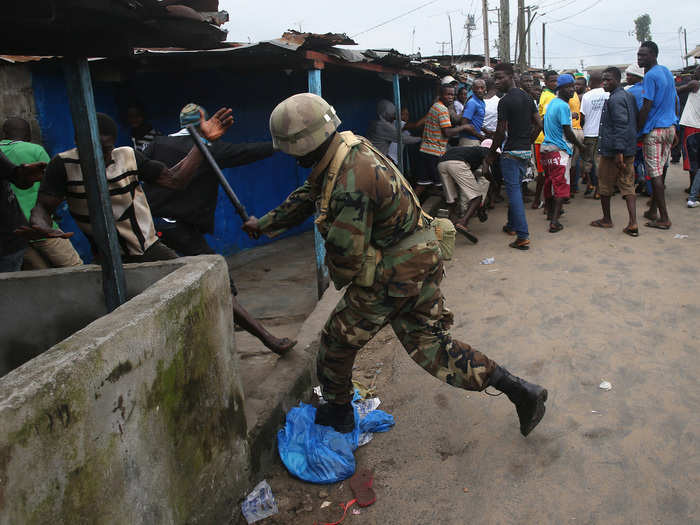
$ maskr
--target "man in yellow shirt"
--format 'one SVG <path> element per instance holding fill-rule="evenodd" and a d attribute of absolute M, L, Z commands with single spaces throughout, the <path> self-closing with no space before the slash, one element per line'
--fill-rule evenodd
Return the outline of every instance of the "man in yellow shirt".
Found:
<path fill-rule="evenodd" d="M 538 108 L 539 115 L 543 120 L 549 103 L 557 97 L 555 92 L 558 79 L 558 75 L 556 71 L 550 70 L 545 73 L 545 87 L 542 91 L 539 101 Z M 543 204 L 541 199 L 544 183 L 544 171 L 540 156 L 540 149 L 541 145 L 544 140 L 544 132 L 541 132 L 535 141 L 535 154 L 537 170 L 537 183 L 535 195 L 532 206 L 533 209 L 538 209 Z"/>
<path fill-rule="evenodd" d="M 584 135 L 581 124 L 580 111 L 581 101 L 577 91 L 575 91 L 573 97 L 569 101 L 569 105 L 572 116 L 572 129 L 574 134 L 581 143 L 583 143 Z M 575 146 L 574 146 L 570 164 L 571 195 L 572 195 L 578 192 L 578 181 L 579 181 L 577 164 L 582 152 Z M 582 74 L 578 73 L 573 76 L 577 77 L 582 76 Z"/>

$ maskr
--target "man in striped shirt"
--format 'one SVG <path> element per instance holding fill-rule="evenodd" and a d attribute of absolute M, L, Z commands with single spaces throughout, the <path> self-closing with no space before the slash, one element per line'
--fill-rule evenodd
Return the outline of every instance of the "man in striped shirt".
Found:
<path fill-rule="evenodd" d="M 431 107 L 427 115 L 420 150 L 422 169 L 418 171 L 416 178 L 416 193 L 420 196 L 431 186 L 442 188 L 441 181 L 437 166 L 441 156 L 445 154 L 449 137 L 458 136 L 461 130 L 466 129 L 466 125 L 452 127 L 448 109 L 454 102 L 454 88 L 450 85 L 441 85 L 439 99 Z"/>

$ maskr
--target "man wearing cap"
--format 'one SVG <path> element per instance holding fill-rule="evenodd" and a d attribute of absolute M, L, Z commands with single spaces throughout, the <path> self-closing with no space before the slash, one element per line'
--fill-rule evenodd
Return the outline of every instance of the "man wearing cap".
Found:
<path fill-rule="evenodd" d="M 260 219 L 252 217 L 242 227 L 255 239 L 261 234 L 274 236 L 304 221 L 318 209 L 316 224 L 325 241 L 326 264 L 336 289 L 348 288 L 323 328 L 317 362 L 317 373 L 326 403 L 316 410 L 316 423 L 346 433 L 354 430 L 352 370 L 356 354 L 381 328 L 390 324 L 411 358 L 433 376 L 455 387 L 481 391 L 490 386 L 503 391 L 516 406 L 522 435 L 527 435 L 544 416 L 547 390 L 515 377 L 479 351 L 451 336 L 452 314 L 446 307 L 439 287 L 444 273 L 440 248 L 430 218 L 422 210 L 415 194 L 396 167 L 365 139 L 349 131 L 337 133 L 340 120 L 333 107 L 316 94 L 302 93 L 288 98 L 275 108 L 270 118 L 270 128 L 275 146 L 295 158 L 302 167 L 313 168 L 308 179 L 281 204 Z"/>
<path fill-rule="evenodd" d="M 550 70 L 545 72 L 545 86 L 540 95 L 538 103 L 538 110 L 541 121 L 543 120 L 549 105 L 556 97 L 556 90 L 558 75 L 556 71 Z M 542 200 L 542 192 L 545 180 L 544 171 L 541 158 L 541 146 L 544 139 L 544 130 L 542 130 L 535 140 L 534 148 L 537 173 L 535 194 L 532 206 L 533 209 L 537 209 L 541 206 Z"/>
<path fill-rule="evenodd" d="M 206 241 L 205 234 L 214 232 L 215 215 L 219 185 L 218 178 L 207 163 L 201 163 L 186 188 L 180 189 L 169 188 L 146 180 L 143 185 L 161 241 L 171 249 L 185 256 L 192 256 L 215 253 Z M 206 110 L 197 104 L 189 103 L 180 112 L 181 130 L 168 136 L 155 137 L 144 152 L 146 156 L 167 166 L 175 166 L 185 158 L 193 145 L 192 139 L 185 126 L 194 125 L 201 131 L 202 114 L 206 117 Z M 206 144 L 220 168 L 229 168 L 247 164 L 270 157 L 275 152 L 271 142 L 263 142 L 234 144 L 219 140 Z M 258 339 L 273 352 L 283 354 L 294 345 L 294 341 L 274 336 L 235 299 L 238 292 L 232 279 L 230 283 L 232 293 L 235 322 Z"/>
<path fill-rule="evenodd" d="M 574 77 L 568 73 L 558 76 L 557 87 L 557 97 L 550 102 L 544 118 L 544 133 L 545 137 L 541 147 L 541 157 L 545 175 L 545 182 L 543 192 L 548 220 L 550 221 L 549 232 L 554 233 L 561 231 L 563 227 L 559 220 L 564 199 L 568 198 L 570 194 L 569 163 L 570 158 L 573 153 L 572 144 L 583 149 L 583 145 L 573 132 L 572 125 L 572 119 L 569 102 L 574 93 Z"/>
<path fill-rule="evenodd" d="M 638 111 L 634 96 L 620 87 L 621 73 L 618 68 L 610 67 L 603 72 L 603 87 L 610 95 L 604 104 L 600 124 L 598 145 L 600 157 L 599 166 L 599 189 L 603 214 L 603 218 L 592 222 L 591 226 L 605 228 L 613 227 L 610 206 L 610 202 L 616 186 L 618 187 L 622 196 L 626 201 L 630 221 L 623 232 L 634 237 L 639 236 L 636 215 L 636 196 L 634 182 L 634 156 L 636 152 L 637 123 Z"/>
<path fill-rule="evenodd" d="M 161 234 L 161 240 L 169 247 L 182 255 L 189 256 L 215 253 L 203 236 L 214 232 L 215 216 L 219 186 L 218 179 L 207 163 L 201 163 L 185 190 L 173 189 L 149 182 L 144 182 L 143 186 L 158 230 Z M 148 158 L 161 162 L 167 166 L 174 166 L 184 158 L 194 144 L 186 128 L 189 125 L 199 126 L 201 120 L 200 111 L 206 116 L 206 110 L 196 104 L 191 103 L 184 106 L 179 116 L 181 130 L 168 136 L 157 136 L 146 148 L 144 153 Z M 230 168 L 251 163 L 270 157 L 274 152 L 271 142 L 263 142 L 235 144 L 219 140 L 207 145 L 220 168 Z"/>

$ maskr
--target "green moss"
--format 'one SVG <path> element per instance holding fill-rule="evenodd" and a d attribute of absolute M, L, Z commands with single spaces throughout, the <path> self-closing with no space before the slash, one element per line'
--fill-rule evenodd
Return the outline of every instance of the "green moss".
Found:
<path fill-rule="evenodd" d="M 218 313 L 213 305 L 204 301 L 202 290 L 196 290 L 199 300 L 192 305 L 192 295 L 175 301 L 170 305 L 163 321 L 172 331 L 172 326 L 178 326 L 177 332 L 166 342 L 173 352 L 169 364 L 160 359 L 157 366 L 157 375 L 147 395 L 147 407 L 152 410 L 158 409 L 160 415 L 164 418 L 178 469 L 178 477 L 170 479 L 176 492 L 171 501 L 177 508 L 179 519 L 185 519 L 192 504 L 197 480 L 218 453 L 229 451 L 235 435 L 245 438 L 245 421 L 242 398 L 239 392 L 230 395 L 226 401 L 222 400 L 225 381 L 218 376 L 227 372 L 217 368 L 220 340 L 210 326 L 218 321 Z M 183 318 L 182 311 L 187 312 Z"/>

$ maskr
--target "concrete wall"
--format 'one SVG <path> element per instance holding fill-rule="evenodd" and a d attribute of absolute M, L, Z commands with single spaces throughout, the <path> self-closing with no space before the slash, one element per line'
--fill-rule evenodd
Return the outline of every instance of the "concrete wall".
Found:
<path fill-rule="evenodd" d="M 22 117 L 30 123 L 32 130 L 32 140 L 41 145 L 41 133 L 38 120 L 32 85 L 32 77 L 30 67 L 25 64 L 12 64 L 5 62 L 0 62 L 0 126 L 5 118 L 12 116 Z"/>
<path fill-rule="evenodd" d="M 0 379 L 0 524 L 68 523 L 118 523 L 141 524 L 170 523 L 228 523 L 231 509 L 247 489 L 249 455 L 238 359 L 235 354 L 227 266 L 219 255 L 178 260 L 183 265 L 110 314 L 104 316 Z"/>
<path fill-rule="evenodd" d="M 0 336 L 0 377 L 43 352 L 106 313 L 100 268 L 96 266 L 82 266 L 75 269 L 58 269 L 47 271 L 0 273 L 0 296 L 7 300 L 0 301 L 0 319 L 4 320 Z M 127 297 L 132 298 L 169 273 L 184 265 L 178 260 L 166 264 L 154 263 L 135 265 L 126 265 Z"/>

